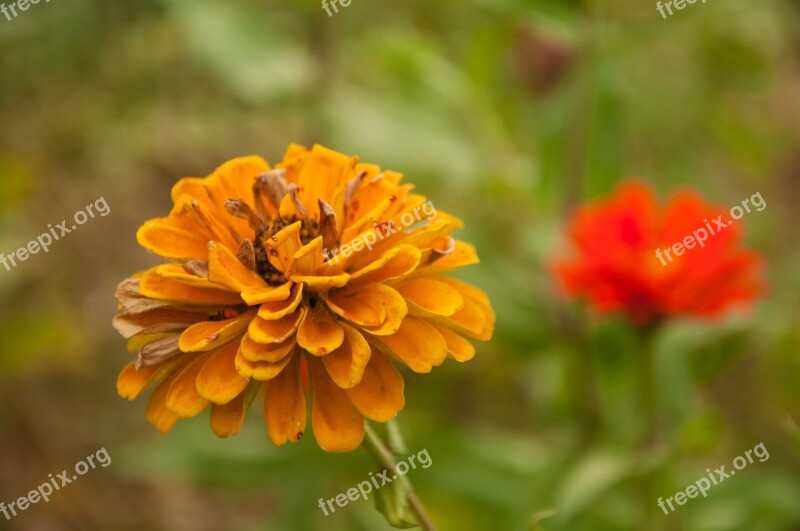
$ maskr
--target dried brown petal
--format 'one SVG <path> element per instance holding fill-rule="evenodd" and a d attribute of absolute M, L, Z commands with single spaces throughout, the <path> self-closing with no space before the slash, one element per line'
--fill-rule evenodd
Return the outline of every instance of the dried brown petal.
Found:
<path fill-rule="evenodd" d="M 320 213 L 320 226 L 319 233 L 323 238 L 323 247 L 326 249 L 334 249 L 338 244 L 339 233 L 337 216 L 334 208 L 320 198 L 318 201 Z"/>
<path fill-rule="evenodd" d="M 230 199 L 224 204 L 227 212 L 236 217 L 247 220 L 250 226 L 257 234 L 266 230 L 267 224 L 249 205 L 240 199 Z"/>
<path fill-rule="evenodd" d="M 200 260 L 191 260 L 183 263 L 183 268 L 189 273 L 198 277 L 204 278 L 208 278 L 208 262 Z"/>
<path fill-rule="evenodd" d="M 268 217 L 268 213 L 262 200 L 266 200 L 273 205 L 275 209 L 279 208 L 282 199 L 288 193 L 289 189 L 285 179 L 286 170 L 281 168 L 279 169 L 274 169 L 256 177 L 253 187 L 256 210 L 261 217 Z"/>
<path fill-rule="evenodd" d="M 311 226 L 311 220 L 310 215 L 306 207 L 302 202 L 297 196 L 297 192 L 299 188 L 296 184 L 293 183 L 289 185 L 289 190 L 288 192 L 293 202 L 295 207 L 298 211 L 302 217 L 307 226 Z"/>
<path fill-rule="evenodd" d="M 352 199 L 361 187 L 362 182 L 363 178 L 367 175 L 367 171 L 361 171 L 358 175 L 352 178 L 347 184 L 346 190 L 345 205 L 349 205 Z"/>
<path fill-rule="evenodd" d="M 181 352 L 178 346 L 179 335 L 178 335 L 154 341 L 146 345 L 140 350 L 139 355 L 136 361 L 136 369 L 140 370 L 145 367 L 155 365 L 181 354 Z"/>
<path fill-rule="evenodd" d="M 256 260 L 254 244 L 248 239 L 244 239 L 241 243 L 237 251 L 237 258 L 247 267 L 252 270 L 256 270 L 257 265 Z"/>
<path fill-rule="evenodd" d="M 433 263 L 443 257 L 451 255 L 455 251 L 456 245 L 455 238 L 449 237 L 447 247 L 443 249 L 434 248 L 428 260 L 428 264 Z"/>

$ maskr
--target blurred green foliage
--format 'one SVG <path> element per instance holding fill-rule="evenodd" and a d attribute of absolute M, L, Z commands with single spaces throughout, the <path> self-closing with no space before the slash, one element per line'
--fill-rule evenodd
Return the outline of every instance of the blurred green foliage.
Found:
<path fill-rule="evenodd" d="M 373 468 L 366 454 L 327 455 L 309 437 L 293 447 L 275 448 L 269 443 L 257 404 L 237 439 L 217 441 L 202 420 L 183 422 L 165 439 L 144 422 L 144 400 L 132 405 L 117 399 L 113 383 L 128 354 L 109 324 L 115 312 L 114 285 L 127 275 L 158 262 L 135 245 L 135 230 L 142 221 L 166 213 L 171 183 L 184 175 L 204 175 L 225 159 L 252 153 L 278 160 L 288 142 L 320 143 L 404 173 L 436 206 L 467 221 L 460 237 L 476 244 L 483 262 L 463 275 L 489 292 L 498 315 L 497 334 L 469 364 L 447 363 L 429 376 L 407 376 L 407 407 L 400 417 L 411 453 L 427 447 L 434 464 L 409 475 L 439 529 L 577 531 L 792 531 L 800 528 L 800 421 L 799 248 L 796 227 L 800 149 L 800 8 L 790 0 L 707 2 L 662 20 L 652 2 L 476 0 L 466 2 L 357 0 L 330 18 L 317 2 L 145 0 L 129 4 L 79 0 L 38 5 L 10 22 L 0 17 L 0 252 L 9 253 L 102 194 L 113 210 L 10 272 L 0 268 L 0 500 L 10 501 L 99 447 L 107 447 L 114 465 L 93 472 L 49 502 L 3 524 L 7 529 L 219 530 L 370 530 L 388 528 L 371 502 L 358 502 L 326 518 L 317 507 L 319 497 L 330 498 L 363 480 Z M 561 246 L 560 227 L 574 204 L 605 193 L 628 175 L 651 181 L 664 196 L 678 186 L 695 186 L 716 204 L 732 205 L 760 190 L 769 208 L 746 219 L 749 244 L 766 255 L 771 292 L 753 313 L 711 323 L 673 322 L 651 344 L 659 380 L 653 394 L 664 443 L 643 452 L 639 442 L 648 429 L 640 378 L 642 339 L 619 319 L 600 319 L 559 298 L 547 274 L 547 262 Z M 763 440 L 771 456 L 666 517 L 641 488 L 643 478 L 653 478 L 655 492 L 667 497 Z"/>

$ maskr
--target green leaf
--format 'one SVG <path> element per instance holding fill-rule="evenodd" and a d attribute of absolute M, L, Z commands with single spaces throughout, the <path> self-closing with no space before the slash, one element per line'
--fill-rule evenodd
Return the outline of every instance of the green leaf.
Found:
<path fill-rule="evenodd" d="M 409 509 L 407 498 L 408 494 L 411 490 L 408 482 L 401 478 L 377 490 L 375 500 L 377 510 L 384 515 L 387 521 L 392 527 L 404 529 L 417 527 L 416 521 Z"/>

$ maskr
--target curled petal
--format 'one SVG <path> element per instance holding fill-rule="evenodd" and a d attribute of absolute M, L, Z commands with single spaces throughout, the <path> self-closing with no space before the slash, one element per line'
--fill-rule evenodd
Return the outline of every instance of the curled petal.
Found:
<path fill-rule="evenodd" d="M 259 307 L 258 314 L 259 318 L 267 320 L 274 320 L 279 319 L 295 311 L 298 307 L 303 299 L 303 284 L 296 284 L 292 287 L 290 297 L 285 300 L 277 302 L 270 302 L 264 303 Z"/>
<path fill-rule="evenodd" d="M 281 343 L 260 344 L 253 341 L 246 335 L 242 340 L 240 346 L 240 352 L 242 357 L 246 360 L 253 363 L 260 362 L 277 363 L 284 359 L 293 350 L 296 343 L 294 338 L 289 339 Z"/>
<path fill-rule="evenodd" d="M 291 359 L 291 355 L 284 355 L 278 362 L 265 362 L 267 361 L 257 362 L 251 361 L 245 358 L 240 347 L 235 360 L 236 368 L 240 375 L 246 378 L 252 378 L 259 381 L 266 381 L 274 378 L 284 369 Z"/>
<path fill-rule="evenodd" d="M 361 329 L 372 335 L 379 336 L 383 336 L 392 335 L 398 332 L 403 321 L 408 313 L 408 306 L 405 300 L 397 291 L 390 287 L 382 284 L 375 284 L 363 289 L 371 293 L 379 293 L 376 297 L 382 304 L 386 312 L 386 317 L 383 323 L 378 326 L 362 326 Z"/>
<path fill-rule="evenodd" d="M 331 311 L 343 318 L 357 325 L 377 327 L 381 325 L 387 318 L 386 306 L 390 304 L 383 299 L 392 297 L 388 295 L 380 288 L 386 287 L 380 284 L 373 284 L 358 290 L 333 290 L 323 295 L 323 299 Z"/>
<path fill-rule="evenodd" d="M 325 308 L 316 307 L 305 312 L 304 316 L 298 328 L 297 339 L 299 345 L 311 354 L 321 356 L 332 352 L 341 346 L 344 339 L 344 329 L 328 312 Z"/>
<path fill-rule="evenodd" d="M 295 254 L 301 249 L 302 245 L 300 238 L 301 222 L 297 221 L 281 230 L 266 240 L 264 244 L 269 262 L 277 269 L 282 272 L 287 271 L 289 265 L 292 261 Z"/>
<path fill-rule="evenodd" d="M 242 291 L 241 296 L 248 306 L 255 306 L 267 303 L 278 302 L 287 300 L 291 295 L 291 289 L 294 284 L 290 281 L 278 286 L 269 286 L 265 287 L 259 286 L 249 286 Z"/>
<path fill-rule="evenodd" d="M 338 387 L 345 389 L 352 388 L 361 382 L 366 367 L 371 355 L 371 347 L 364 337 L 354 328 L 342 323 L 345 334 L 345 340 L 340 348 L 322 358 L 326 370 Z"/>
<path fill-rule="evenodd" d="M 282 342 L 295 333 L 301 320 L 305 313 L 305 309 L 300 307 L 292 313 L 278 319 L 272 320 L 266 320 L 256 317 L 249 323 L 248 334 L 251 340 L 263 344 L 278 343 Z"/>

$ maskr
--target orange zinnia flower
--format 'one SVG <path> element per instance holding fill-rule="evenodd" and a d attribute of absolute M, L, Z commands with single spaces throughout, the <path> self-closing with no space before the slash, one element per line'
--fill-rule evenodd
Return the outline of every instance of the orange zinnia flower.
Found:
<path fill-rule="evenodd" d="M 625 183 L 611 197 L 577 208 L 569 226 L 570 256 L 558 258 L 553 269 L 556 277 L 568 296 L 586 298 L 591 306 L 600 313 L 622 311 L 636 324 L 645 325 L 666 317 L 678 315 L 704 317 L 718 315 L 734 304 L 752 302 L 764 289 L 760 276 L 760 259 L 756 253 L 740 248 L 740 225 L 735 223 L 710 233 L 702 248 L 696 245 L 677 256 L 671 255 L 672 261 L 660 260 L 656 254 L 656 249 L 668 249 L 700 228 L 704 228 L 721 214 L 728 220 L 727 210 L 707 204 L 699 194 L 688 190 L 678 193 L 663 207 L 658 205 L 650 188 L 640 183 Z"/>
<path fill-rule="evenodd" d="M 312 150 L 293 144 L 274 170 L 259 156 L 230 160 L 206 178 L 184 178 L 171 190 L 174 207 L 168 217 L 147 221 L 137 233 L 141 246 L 171 261 L 135 275 L 119 284 L 117 295 L 122 312 L 113 323 L 139 357 L 123 369 L 117 382 L 120 396 L 133 400 L 150 386 L 157 385 L 147 404 L 147 419 L 162 432 L 167 434 L 179 418 L 194 417 L 211 405 L 211 428 L 220 437 L 238 433 L 251 402 L 263 391 L 265 421 L 271 440 L 277 445 L 300 440 L 306 425 L 306 397 L 313 396 L 311 410 L 312 428 L 319 446 L 327 451 L 352 451 L 363 441 L 365 417 L 382 423 L 396 416 L 404 405 L 403 380 L 389 358 L 401 361 L 414 372 L 427 373 L 449 356 L 459 361 L 471 360 L 476 350 L 466 338 L 488 340 L 492 335 L 495 317 L 486 295 L 479 289 L 441 274 L 478 261 L 474 248 L 449 236 L 463 225 L 457 218 L 437 211 L 408 185 L 400 185 L 401 175 L 315 145 Z"/>

